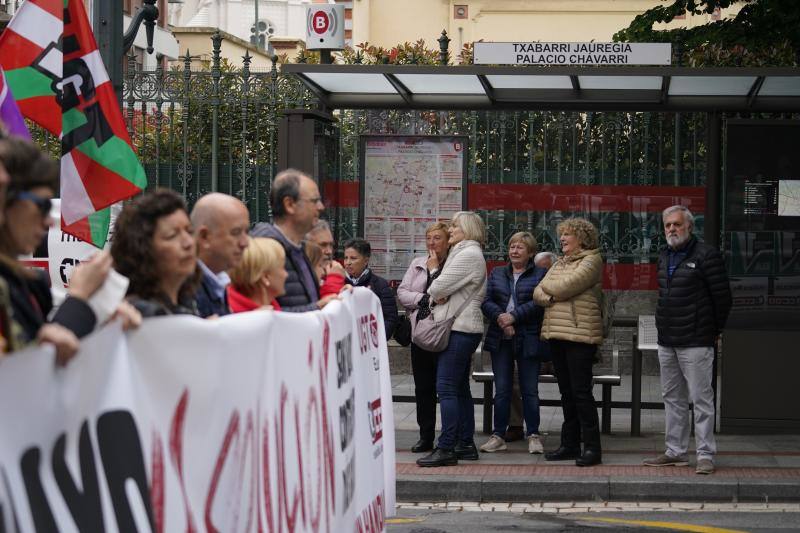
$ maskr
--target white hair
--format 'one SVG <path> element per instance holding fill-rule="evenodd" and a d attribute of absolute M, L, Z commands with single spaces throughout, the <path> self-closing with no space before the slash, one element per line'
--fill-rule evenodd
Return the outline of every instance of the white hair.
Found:
<path fill-rule="evenodd" d="M 684 216 L 684 220 L 688 223 L 691 228 L 694 228 L 694 217 L 690 210 L 686 207 L 681 205 L 674 205 L 665 209 L 662 214 L 662 224 L 664 223 L 667 217 L 673 213 L 678 212 L 682 212 Z"/>
<path fill-rule="evenodd" d="M 542 252 L 540 252 L 535 255 L 534 259 L 534 263 L 536 263 L 543 259 L 547 257 L 549 257 L 553 263 L 557 260 L 557 256 L 552 252 L 546 251 Z"/>

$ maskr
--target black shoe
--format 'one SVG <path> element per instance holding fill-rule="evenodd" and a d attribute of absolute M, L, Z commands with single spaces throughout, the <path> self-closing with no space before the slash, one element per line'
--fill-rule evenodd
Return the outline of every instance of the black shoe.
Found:
<path fill-rule="evenodd" d="M 576 466 L 593 466 L 601 463 L 601 452 L 592 450 L 586 450 L 583 455 L 577 458 L 575 462 Z"/>
<path fill-rule="evenodd" d="M 461 442 L 454 447 L 454 452 L 458 458 L 457 459 L 474 461 L 479 459 L 479 453 L 473 440 L 468 442 Z"/>
<path fill-rule="evenodd" d="M 419 439 L 411 448 L 411 453 L 420 453 L 433 450 L 433 440 Z"/>
<path fill-rule="evenodd" d="M 415 461 L 419 467 L 430 467 L 453 466 L 458 464 L 458 458 L 453 450 L 448 450 L 437 448 L 430 454 Z"/>
<path fill-rule="evenodd" d="M 525 438 L 523 427 L 519 426 L 509 426 L 505 434 L 504 439 L 507 442 L 512 442 L 522 440 Z"/>
<path fill-rule="evenodd" d="M 580 450 L 568 448 L 561 446 L 556 450 L 545 454 L 545 461 L 557 461 L 577 459 L 580 457 Z"/>

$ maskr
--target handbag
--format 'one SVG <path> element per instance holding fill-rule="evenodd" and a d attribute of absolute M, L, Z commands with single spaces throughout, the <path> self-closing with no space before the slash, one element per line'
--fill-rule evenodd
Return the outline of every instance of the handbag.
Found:
<path fill-rule="evenodd" d="M 466 306 L 479 291 L 482 286 L 486 283 L 484 279 L 484 283 L 477 288 L 462 304 L 453 316 L 444 320 L 437 321 L 434 317 L 433 313 L 424 318 L 419 320 L 413 325 L 411 337 L 413 343 L 424 350 L 431 352 L 441 352 L 448 346 L 451 329 L 455 320 L 466 307 Z"/>
<path fill-rule="evenodd" d="M 410 345 L 412 341 L 412 326 L 407 312 L 407 314 L 400 315 L 393 334 L 394 339 L 402 346 L 406 347 Z"/>

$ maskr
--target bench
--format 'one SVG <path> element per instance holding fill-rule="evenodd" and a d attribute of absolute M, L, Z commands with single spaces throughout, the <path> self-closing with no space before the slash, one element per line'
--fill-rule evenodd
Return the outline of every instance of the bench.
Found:
<path fill-rule="evenodd" d="M 609 435 L 611 425 L 612 387 L 621 385 L 621 377 L 617 375 L 599 375 L 593 377 L 593 383 L 602 385 L 601 416 L 601 432 Z M 489 435 L 492 431 L 493 416 L 493 389 L 494 373 L 490 371 L 472 371 L 472 377 L 476 382 L 483 383 L 484 389 L 482 402 L 483 406 L 483 432 Z M 539 374 L 538 383 L 557 383 L 556 377 L 551 374 Z M 561 404 L 560 400 L 548 400 L 540 399 L 540 405 L 556 406 Z"/>

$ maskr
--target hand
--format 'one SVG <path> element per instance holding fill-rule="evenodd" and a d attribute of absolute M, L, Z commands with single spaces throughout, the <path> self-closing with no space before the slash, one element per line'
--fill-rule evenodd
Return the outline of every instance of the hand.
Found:
<path fill-rule="evenodd" d="M 336 261 L 330 261 L 328 265 L 326 266 L 325 271 L 326 275 L 333 273 L 338 274 L 346 278 L 346 271 L 342 265 Z"/>
<path fill-rule="evenodd" d="M 446 303 L 449 299 L 449 297 L 444 297 L 434 301 L 438 305 L 442 305 Z"/>
<path fill-rule="evenodd" d="M 70 296 L 86 300 L 96 292 L 102 285 L 105 281 L 112 266 L 112 259 L 109 251 L 101 251 L 89 259 L 81 262 L 74 270 L 69 280 L 69 287 L 68 292 Z"/>
<path fill-rule="evenodd" d="M 126 301 L 122 300 L 110 320 L 121 319 L 123 331 L 126 331 L 138 328 L 142 322 L 142 315 L 138 310 Z"/>
<path fill-rule="evenodd" d="M 342 293 L 348 292 L 352 293 L 354 287 L 350 284 L 346 284 L 340 289 L 339 294 L 344 294 Z"/>
<path fill-rule="evenodd" d="M 505 336 L 509 337 L 513 337 L 515 334 L 515 330 L 513 326 L 507 326 L 503 328 L 503 332 Z"/>
<path fill-rule="evenodd" d="M 62 326 L 57 324 L 48 323 L 42 326 L 37 333 L 37 341 L 42 344 L 46 343 L 54 345 L 56 352 L 56 362 L 58 366 L 64 366 L 75 356 L 78 351 L 80 343 L 78 339 L 73 332 Z"/>
<path fill-rule="evenodd" d="M 268 304 L 266 305 L 264 305 L 258 308 L 258 310 L 274 310 L 274 308 L 272 305 Z"/>
<path fill-rule="evenodd" d="M 340 300 L 341 298 L 337 295 L 329 295 L 324 297 L 317 302 L 317 307 L 318 305 L 319 309 L 323 309 L 326 305 L 335 300 Z"/>
<path fill-rule="evenodd" d="M 426 266 L 428 270 L 438 269 L 440 261 L 436 253 L 432 251 L 429 251 L 429 255 L 426 262 Z"/>
<path fill-rule="evenodd" d="M 514 317 L 511 313 L 505 312 L 507 313 L 502 313 L 498 316 L 497 321 L 498 325 L 502 328 L 512 325 L 515 321 Z"/>

